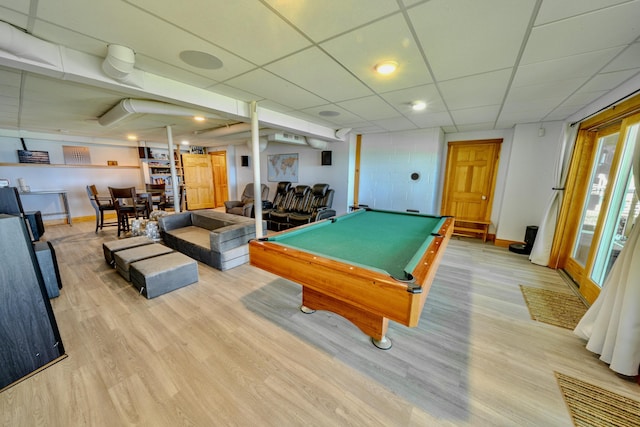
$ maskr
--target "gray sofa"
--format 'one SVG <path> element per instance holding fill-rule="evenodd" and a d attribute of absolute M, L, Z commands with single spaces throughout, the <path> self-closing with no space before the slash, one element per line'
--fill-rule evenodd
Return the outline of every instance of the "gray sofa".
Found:
<path fill-rule="evenodd" d="M 181 252 L 190 257 L 223 271 L 248 262 L 248 241 L 256 237 L 255 226 L 255 219 L 206 209 L 178 213 L 159 218 L 159 227 L 165 245 Z"/>

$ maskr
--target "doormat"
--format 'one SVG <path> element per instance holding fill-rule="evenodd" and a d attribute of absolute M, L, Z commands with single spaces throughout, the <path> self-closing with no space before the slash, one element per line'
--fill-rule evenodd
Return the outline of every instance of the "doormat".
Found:
<path fill-rule="evenodd" d="M 566 404 L 568 408 L 574 424 L 577 427 L 589 426 L 598 427 L 623 427 L 640 426 L 640 402 L 620 395 L 596 386 L 557 372 L 555 372 L 556 378 Z"/>
<path fill-rule="evenodd" d="M 521 290 L 532 319 L 538 321 L 569 329 L 574 329 L 587 310 L 586 306 L 580 298 L 573 294 L 564 293 L 520 285 Z"/>

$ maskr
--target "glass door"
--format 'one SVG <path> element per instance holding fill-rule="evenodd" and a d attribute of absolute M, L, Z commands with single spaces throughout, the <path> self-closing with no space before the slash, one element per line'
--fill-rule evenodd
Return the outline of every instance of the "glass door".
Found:
<path fill-rule="evenodd" d="M 598 219 L 603 206 L 604 197 L 607 187 L 619 135 L 618 131 L 605 135 L 598 135 L 595 156 L 595 163 L 592 168 L 586 199 L 571 256 L 576 263 L 582 268 L 586 267 Z"/>
<path fill-rule="evenodd" d="M 618 255 L 624 246 L 632 228 L 637 221 L 640 206 L 637 198 L 632 167 L 633 154 L 640 135 L 639 130 L 640 124 L 636 124 L 628 128 L 626 139 L 622 148 L 623 152 L 619 170 L 612 188 L 608 211 L 602 217 L 601 243 L 595 250 L 595 254 L 590 276 L 591 281 L 598 287 L 602 286 Z"/>

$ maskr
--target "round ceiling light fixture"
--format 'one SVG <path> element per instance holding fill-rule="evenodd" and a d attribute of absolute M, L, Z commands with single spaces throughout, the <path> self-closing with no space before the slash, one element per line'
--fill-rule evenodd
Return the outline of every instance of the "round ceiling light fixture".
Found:
<path fill-rule="evenodd" d="M 375 65 L 375 69 L 379 74 L 383 75 L 387 75 L 391 74 L 396 71 L 397 67 L 398 67 L 398 63 L 394 61 L 385 61 Z"/>
<path fill-rule="evenodd" d="M 217 57 L 202 51 L 185 50 L 185 51 L 180 52 L 179 57 L 187 64 L 197 68 L 206 69 L 213 69 L 211 70 L 219 69 L 223 67 L 223 62 Z"/>
<path fill-rule="evenodd" d="M 411 108 L 415 111 L 421 111 L 425 109 L 427 105 L 426 102 L 422 101 L 414 101 L 412 102 L 411 103 Z"/>

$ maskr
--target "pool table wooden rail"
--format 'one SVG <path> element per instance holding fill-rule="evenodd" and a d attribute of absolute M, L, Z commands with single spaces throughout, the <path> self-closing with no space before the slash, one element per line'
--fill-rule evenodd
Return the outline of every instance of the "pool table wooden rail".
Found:
<path fill-rule="evenodd" d="M 297 283 L 303 286 L 303 305 L 314 310 L 327 310 L 343 316 L 375 340 L 383 340 L 387 334 L 388 318 L 409 327 L 417 326 L 428 292 L 440 261 L 453 230 L 453 219 L 449 218 L 435 234 L 434 238 L 421 257 L 412 274 L 414 279 L 413 283 L 408 283 L 394 279 L 380 270 L 370 269 L 300 250 L 267 240 L 253 240 L 249 242 L 250 264 Z M 415 292 L 415 286 L 421 287 L 421 292 Z"/>

